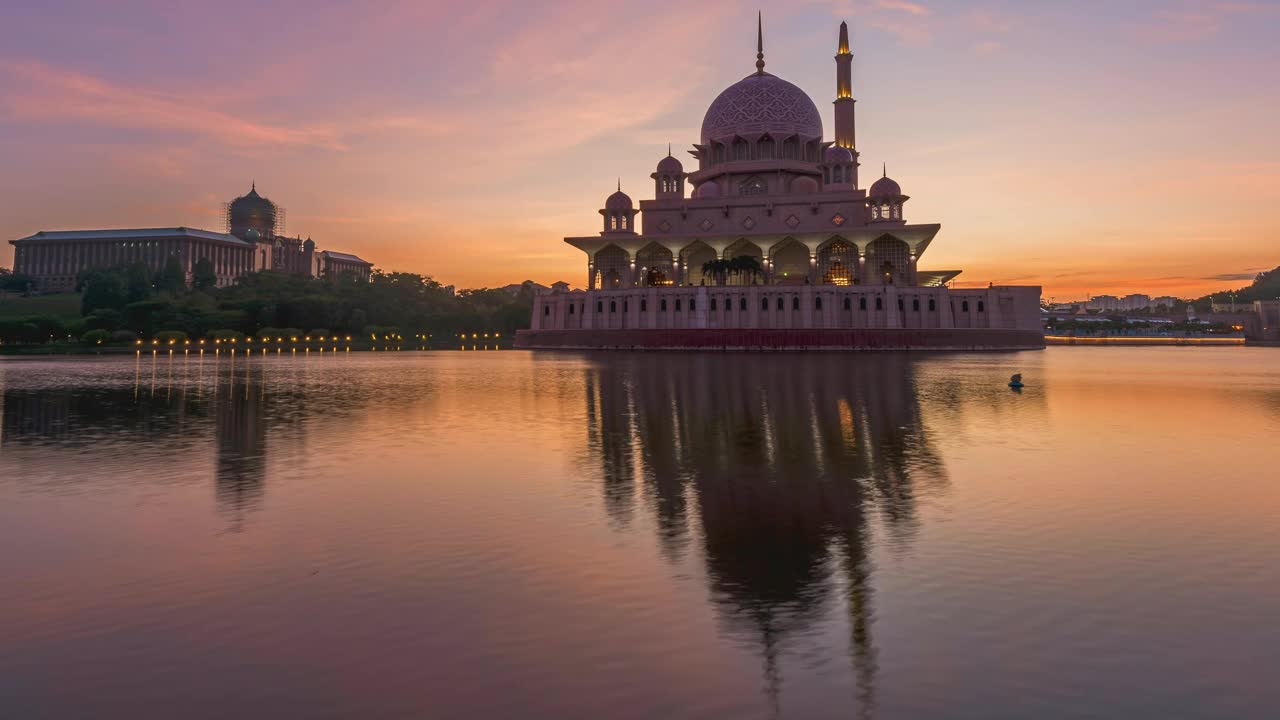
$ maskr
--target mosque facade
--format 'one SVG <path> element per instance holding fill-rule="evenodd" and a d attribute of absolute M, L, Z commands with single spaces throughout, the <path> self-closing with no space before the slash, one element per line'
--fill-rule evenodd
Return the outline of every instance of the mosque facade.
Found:
<path fill-rule="evenodd" d="M 765 71 L 762 32 L 758 30 L 755 72 L 728 87 L 708 106 L 688 170 L 669 150 L 653 171 L 654 198 L 636 203 L 619 188 L 605 200 L 599 234 L 564 239 L 586 255 L 586 290 L 558 290 L 537 295 L 530 329 L 517 335 L 519 347 L 643 348 L 894 347 L 982 348 L 1043 347 L 1037 286 L 949 287 L 960 270 L 920 268 L 918 263 L 941 229 L 940 224 L 907 222 L 907 193 L 885 171 L 865 189 L 860 181 L 860 154 L 856 133 L 851 53 L 847 25 L 841 22 L 837 49 L 833 139 L 824 139 L 823 119 L 813 100 L 798 87 Z"/>
<path fill-rule="evenodd" d="M 366 282 L 371 276 L 372 264 L 352 254 L 317 250 L 314 240 L 287 236 L 283 231 L 284 210 L 256 192 L 256 183 L 249 192 L 225 205 L 225 233 L 184 227 L 98 230 L 44 231 L 10 242 L 15 248 L 14 272 L 31 277 L 40 292 L 67 292 L 73 290 L 80 271 L 144 263 L 156 273 L 175 257 L 190 283 L 197 263 L 206 258 L 210 261 L 219 287 L 228 286 L 244 275 L 269 269 L 313 278 L 350 276 Z"/>

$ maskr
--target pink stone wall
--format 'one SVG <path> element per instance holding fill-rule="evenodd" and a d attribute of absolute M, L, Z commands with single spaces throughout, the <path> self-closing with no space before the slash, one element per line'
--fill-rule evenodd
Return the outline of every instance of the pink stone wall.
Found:
<path fill-rule="evenodd" d="M 515 344 L 517 348 L 536 349 L 648 350 L 950 350 L 954 351 L 1042 349 L 1045 345 L 1044 336 L 1038 331 L 1007 329 L 864 329 L 851 330 L 831 329 L 727 329 L 715 330 L 669 329 L 665 330 L 523 330 L 518 332 Z"/>
<path fill-rule="evenodd" d="M 803 286 L 757 286 L 640 288 L 546 293 L 535 297 L 531 329 L 535 331 L 709 330 L 894 329 L 921 330 L 1012 330 L 1040 334 L 1039 286 L 1005 286 L 958 290 L 919 287 L 807 285 Z"/>

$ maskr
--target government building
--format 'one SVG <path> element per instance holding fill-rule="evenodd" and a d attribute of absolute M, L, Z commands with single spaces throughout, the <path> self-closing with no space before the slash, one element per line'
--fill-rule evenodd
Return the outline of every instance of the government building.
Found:
<path fill-rule="evenodd" d="M 284 210 L 258 193 L 254 184 L 249 192 L 225 205 L 225 233 L 183 227 L 107 230 L 44 231 L 10 242 L 15 248 L 14 272 L 32 277 L 39 292 L 62 292 L 74 290 L 77 274 L 85 270 L 143 263 L 158 273 L 172 257 L 177 259 L 190 283 L 196 263 L 205 257 L 211 261 L 218 287 L 232 285 L 240 276 L 264 270 L 274 270 L 316 278 L 350 276 L 363 281 L 369 280 L 372 264 L 352 254 L 318 250 L 311 238 L 289 237 L 283 233 Z"/>
<path fill-rule="evenodd" d="M 907 193 L 884 172 L 865 189 L 860 181 L 860 154 L 856 138 L 851 54 L 847 25 L 841 22 L 835 61 L 834 139 L 825 141 L 822 117 L 813 101 L 798 87 L 765 71 L 762 31 L 758 30 L 755 71 L 720 93 L 705 112 L 699 140 L 689 152 L 696 166 L 688 170 L 669 150 L 653 171 L 654 197 L 636 204 L 620 187 L 604 201 L 600 234 L 564 240 L 585 254 L 587 290 L 543 292 L 536 297 L 530 330 L 517 333 L 517 346 L 532 348 L 781 348 L 832 347 L 1003 349 L 1043 347 L 1037 286 L 991 286 L 969 290 L 948 287 L 960 270 L 920 268 L 920 260 L 940 231 L 940 224 L 907 222 Z"/>

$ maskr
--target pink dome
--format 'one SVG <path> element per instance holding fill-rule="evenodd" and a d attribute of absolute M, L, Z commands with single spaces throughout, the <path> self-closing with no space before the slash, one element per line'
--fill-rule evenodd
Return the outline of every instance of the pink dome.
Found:
<path fill-rule="evenodd" d="M 772 134 L 777 139 L 794 134 L 810 139 L 821 138 L 823 133 L 821 117 L 813 101 L 798 87 L 769 73 L 760 72 L 746 77 L 726 89 L 715 99 L 706 112 L 701 131 L 702 143 L 706 144 L 715 139 L 721 140 L 738 135 Z"/>
<path fill-rule="evenodd" d="M 657 166 L 657 174 L 674 176 L 683 174 L 683 169 L 682 165 L 678 159 L 669 155 L 660 160 Z"/>
<path fill-rule="evenodd" d="M 853 163 L 853 155 L 848 149 L 837 145 L 834 145 L 826 149 L 824 156 L 824 162 L 828 165 L 848 165 Z"/>
<path fill-rule="evenodd" d="M 629 211 L 634 207 L 631 198 L 619 189 L 608 197 L 605 204 L 605 209 L 615 211 Z"/>
<path fill-rule="evenodd" d="M 802 193 L 816 193 L 820 190 L 818 182 L 813 177 L 799 177 L 791 183 L 791 192 L 799 194 Z"/>
<path fill-rule="evenodd" d="M 868 197 L 875 198 L 881 198 L 902 197 L 902 192 L 898 183 L 886 176 L 875 181 L 869 190 Z"/>
<path fill-rule="evenodd" d="M 706 181 L 697 187 L 693 194 L 693 198 L 710 198 L 720 196 L 720 189 L 718 185 L 715 181 Z"/>

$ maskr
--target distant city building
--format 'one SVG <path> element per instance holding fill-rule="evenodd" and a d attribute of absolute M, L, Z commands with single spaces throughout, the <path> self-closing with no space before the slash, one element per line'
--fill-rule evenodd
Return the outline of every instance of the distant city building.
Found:
<path fill-rule="evenodd" d="M 760 32 L 754 72 L 726 88 L 708 107 L 691 154 L 698 166 L 688 171 L 670 151 L 655 164 L 654 199 L 635 203 L 620 187 L 603 202 L 599 234 L 564 240 L 584 253 L 587 291 L 552 291 L 536 296 L 531 329 L 516 335 L 521 347 L 1042 347 L 1038 286 L 947 287 L 960 270 L 918 268 L 918 263 L 942 227 L 935 223 L 908 223 L 904 215 L 908 195 L 885 171 L 867 189 L 860 184 L 852 82 L 852 55 L 846 24 L 841 23 L 837 50 L 833 140 L 824 140 L 822 114 L 802 89 L 766 71 Z"/>
<path fill-rule="evenodd" d="M 14 272 L 31 276 L 40 291 L 68 291 L 74 288 L 77 275 L 84 270 L 144 263 L 153 271 L 159 272 L 172 257 L 177 259 L 189 282 L 197 263 L 206 257 L 212 264 L 217 286 L 227 286 L 243 275 L 264 270 L 274 270 L 311 277 L 336 276 L 347 274 L 367 282 L 373 265 L 355 255 L 326 251 L 317 253 L 313 240 L 283 235 L 284 210 L 257 193 L 254 185 L 249 192 L 225 205 L 226 232 L 217 232 L 180 227 L 164 228 L 65 231 L 44 231 L 10 242 L 15 248 Z"/>

